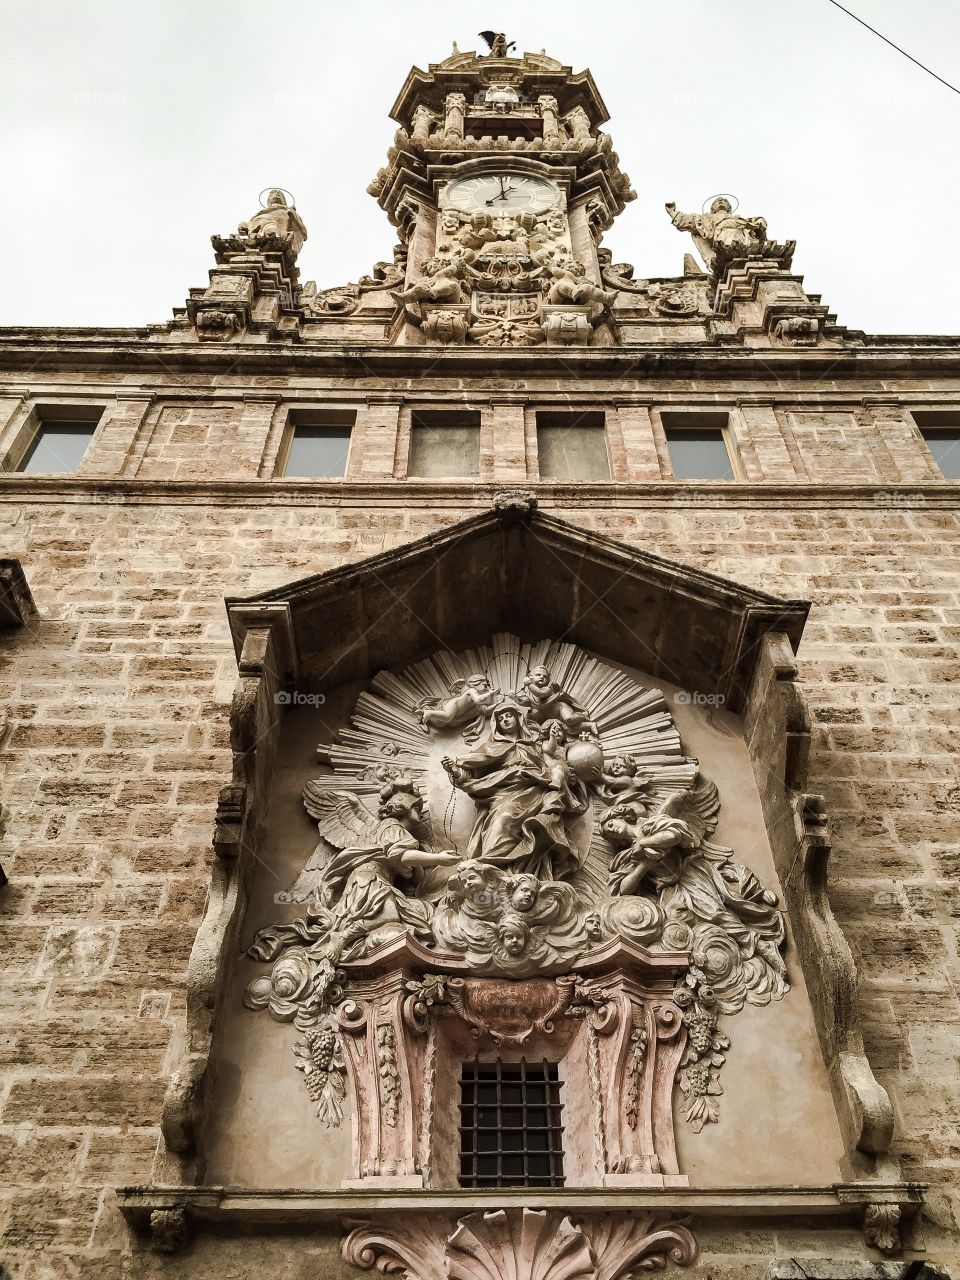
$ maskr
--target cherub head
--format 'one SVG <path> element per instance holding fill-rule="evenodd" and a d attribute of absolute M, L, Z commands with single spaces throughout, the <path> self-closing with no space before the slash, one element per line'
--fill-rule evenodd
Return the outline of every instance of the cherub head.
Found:
<path fill-rule="evenodd" d="M 497 938 L 501 949 L 505 955 L 513 959 L 521 957 L 526 951 L 529 943 L 530 935 L 527 925 L 516 915 L 511 914 L 503 916 L 497 927 Z"/>
<path fill-rule="evenodd" d="M 384 782 L 379 794 L 380 800 L 378 815 L 381 819 L 393 819 L 402 823 L 421 821 L 424 799 L 412 779 L 406 775 L 398 775 Z"/>
<path fill-rule="evenodd" d="M 469 894 L 478 892 L 486 889 L 486 882 L 481 865 L 473 860 L 466 860 L 459 865 L 449 878 L 449 884 L 458 885 L 464 892 Z"/>
<path fill-rule="evenodd" d="M 558 719 L 548 719 L 542 723 L 541 728 L 542 737 L 554 744 L 561 745 L 567 742 L 569 735 L 566 726 Z"/>
<path fill-rule="evenodd" d="M 584 924 L 585 930 L 589 939 L 594 942 L 602 940 L 603 936 L 603 928 L 601 918 L 598 911 L 591 911 L 586 914 L 584 918 Z"/>
<path fill-rule="evenodd" d="M 611 761 L 608 768 L 609 774 L 614 777 L 627 777 L 632 778 L 636 776 L 638 766 L 636 760 L 630 755 L 624 754 L 614 757 Z"/>
<path fill-rule="evenodd" d="M 546 666 L 538 665 L 531 668 L 527 677 L 524 683 L 537 685 L 543 687 L 549 685 L 551 682 L 550 674 Z"/>
<path fill-rule="evenodd" d="M 517 912 L 526 912 L 532 909 L 538 897 L 540 885 L 536 876 L 526 873 L 520 873 L 510 877 L 506 886 L 508 896 L 511 907 Z"/>

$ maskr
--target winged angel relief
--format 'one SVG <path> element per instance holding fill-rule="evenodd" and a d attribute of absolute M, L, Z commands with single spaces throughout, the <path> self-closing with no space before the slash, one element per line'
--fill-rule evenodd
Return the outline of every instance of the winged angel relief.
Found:
<path fill-rule="evenodd" d="M 294 920 L 259 930 L 248 955 L 273 967 L 248 985 L 244 1002 L 294 1024 L 305 1034 L 297 1053 L 322 1119 L 339 1122 L 343 1074 L 330 1010 L 343 998 L 341 967 L 408 933 L 436 953 L 438 960 L 479 975 L 522 978 L 567 972 L 580 956 L 617 935 L 654 949 L 690 954 L 688 973 L 676 995 L 690 1035 L 680 1077 L 692 1126 L 716 1119 L 717 1074 L 727 1042 L 717 1029 L 718 1016 L 783 997 L 788 988 L 783 960 L 784 922 L 774 894 L 724 846 L 711 842 L 721 807 L 717 789 L 686 756 L 662 695 L 569 644 L 526 644 L 502 634 L 488 648 L 430 658 L 396 675 L 382 672 L 359 698 L 351 723 L 319 755 L 331 771 L 305 784 L 303 802 L 319 833 L 319 845 L 284 898 L 304 909 Z"/>

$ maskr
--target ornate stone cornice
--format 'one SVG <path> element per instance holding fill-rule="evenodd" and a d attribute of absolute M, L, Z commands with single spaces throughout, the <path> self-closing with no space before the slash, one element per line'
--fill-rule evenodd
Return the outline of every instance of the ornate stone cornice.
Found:
<path fill-rule="evenodd" d="M 33 374 L 54 369 L 59 377 L 70 371 L 96 371 L 105 377 L 115 370 L 149 376 L 226 373 L 234 377 L 301 374 L 307 370 L 343 377 L 415 376 L 428 370 L 434 378 L 462 376 L 505 378 L 560 375 L 566 381 L 599 376 L 670 379 L 687 376 L 724 376 L 778 381 L 778 393 L 787 395 L 828 375 L 832 382 L 897 373 L 918 379 L 960 374 L 960 337 L 926 338 L 868 336 L 862 346 L 847 348 L 751 348 L 715 345 L 707 341 L 666 347 L 656 343 L 601 347 L 521 348 L 361 345 L 280 341 L 220 344 L 185 343 L 169 337 L 166 325 L 154 331 L 80 330 L 0 330 L 0 368 L 21 371 L 28 362 Z"/>

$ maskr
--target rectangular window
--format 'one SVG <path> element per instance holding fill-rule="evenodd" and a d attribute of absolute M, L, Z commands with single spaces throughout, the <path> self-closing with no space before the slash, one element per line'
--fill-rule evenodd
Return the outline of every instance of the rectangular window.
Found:
<path fill-rule="evenodd" d="M 732 480 L 735 476 L 725 436 L 726 413 L 679 413 L 665 410 L 661 416 L 669 451 L 672 472 L 675 480 Z"/>
<path fill-rule="evenodd" d="M 503 1062 L 499 1060 L 484 1062 L 476 1059 L 463 1063 L 461 1075 L 460 1126 L 460 1184 L 466 1187 L 563 1186 L 562 1112 L 557 1065 L 549 1062 Z"/>
<path fill-rule="evenodd" d="M 414 411 L 412 416 L 410 448 L 407 476 L 415 478 L 467 478 L 480 476 L 480 415 L 478 411 L 455 409 Z"/>
<path fill-rule="evenodd" d="M 290 409 L 287 431 L 279 474 L 288 478 L 337 478 L 345 475 L 352 428 L 356 417 L 355 411 Z"/>
<path fill-rule="evenodd" d="M 104 410 L 85 406 L 37 406 L 32 415 L 37 426 L 14 470 L 30 474 L 67 474 L 75 472 L 81 463 Z"/>
<path fill-rule="evenodd" d="M 915 411 L 913 414 L 925 442 L 944 478 L 950 480 L 960 479 L 960 413 L 948 411 Z"/>
<path fill-rule="evenodd" d="M 610 469 L 606 443 L 605 416 L 602 412 L 539 411 L 536 415 L 539 469 L 541 480 L 580 481 L 606 481 L 610 479 Z"/>

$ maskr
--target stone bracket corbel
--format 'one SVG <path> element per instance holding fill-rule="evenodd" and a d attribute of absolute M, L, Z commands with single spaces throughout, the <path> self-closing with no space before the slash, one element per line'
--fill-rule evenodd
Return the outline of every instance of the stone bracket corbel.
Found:
<path fill-rule="evenodd" d="M 198 1176 L 202 1160 L 202 1138 L 208 1083 L 209 1058 L 227 962 L 242 913 L 240 909 L 252 873 L 259 836 L 255 815 L 263 811 L 256 798 L 265 792 L 272 769 L 278 727 L 284 701 L 279 692 L 281 679 L 295 677 L 297 666 L 288 606 L 267 604 L 233 609 L 227 605 L 238 654 L 239 679 L 233 697 L 230 716 L 234 777 L 220 789 L 212 843 L 217 856 L 212 866 L 209 898 L 187 965 L 186 1024 L 183 1050 L 167 1087 L 161 1115 L 162 1145 L 155 1170 L 167 1181 L 188 1182 Z"/>
<path fill-rule="evenodd" d="M 805 792 L 811 721 L 797 678 L 796 662 L 787 635 L 775 632 L 762 638 L 761 658 L 748 696 L 745 720 L 746 738 L 759 788 L 772 849 L 794 931 L 795 944 L 811 998 L 817 1032 L 847 1150 L 844 1172 L 886 1177 L 899 1175 L 899 1166 L 889 1151 L 895 1123 L 890 1099 L 875 1077 L 865 1053 L 860 1022 L 857 972 L 852 952 L 833 914 L 827 890 L 827 867 L 832 846 L 822 797 Z"/>

